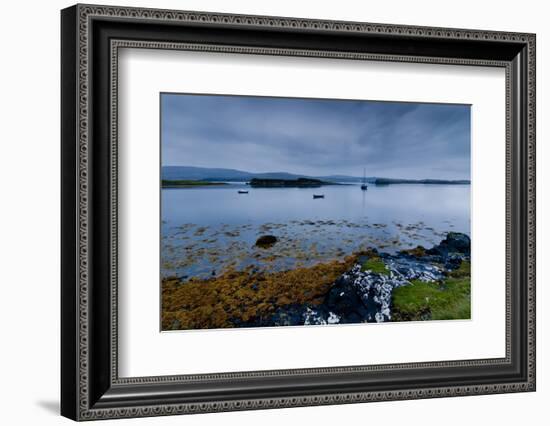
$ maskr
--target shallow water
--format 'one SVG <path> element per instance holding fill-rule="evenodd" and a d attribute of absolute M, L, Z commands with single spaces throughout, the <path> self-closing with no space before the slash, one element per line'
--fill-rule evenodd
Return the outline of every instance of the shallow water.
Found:
<path fill-rule="evenodd" d="M 162 223 L 161 276 L 177 275 L 183 278 L 213 276 L 230 267 L 239 269 L 249 266 L 270 271 L 286 269 L 344 257 L 353 252 L 371 247 L 391 252 L 420 245 L 429 246 L 438 243 L 450 230 L 470 234 L 470 185 L 413 185 L 409 184 L 381 186 L 369 185 L 368 191 L 362 191 L 358 185 L 337 185 L 318 188 L 252 188 L 242 183 L 233 183 L 228 185 L 209 187 L 163 189 L 161 212 Z M 264 234 L 275 235 L 279 241 L 269 249 L 261 249 L 254 246 L 255 239 Z M 324 194 L 324 199 L 314 199 L 312 194 Z M 249 194 L 239 194 L 238 189 L 247 189 Z"/>

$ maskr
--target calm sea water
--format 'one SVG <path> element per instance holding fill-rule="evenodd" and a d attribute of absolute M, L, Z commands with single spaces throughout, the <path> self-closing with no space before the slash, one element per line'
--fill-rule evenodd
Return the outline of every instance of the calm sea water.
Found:
<path fill-rule="evenodd" d="M 231 268 L 239 269 L 249 267 L 279 270 L 340 258 L 371 246 L 389 252 L 421 245 L 428 247 L 439 242 L 449 230 L 470 234 L 470 185 L 395 185 L 381 186 L 369 185 L 368 191 L 362 191 L 358 185 L 338 185 L 319 188 L 252 188 L 240 182 L 222 186 L 168 189 L 162 189 L 161 217 L 162 221 L 161 272 L 163 276 L 176 275 L 184 278 L 213 276 Z M 270 249 L 259 249 L 253 245 L 258 237 L 265 234 L 275 235 L 279 241 Z M 324 194 L 324 199 L 314 199 L 312 194 Z M 238 194 L 239 189 L 249 190 L 249 194 Z"/>

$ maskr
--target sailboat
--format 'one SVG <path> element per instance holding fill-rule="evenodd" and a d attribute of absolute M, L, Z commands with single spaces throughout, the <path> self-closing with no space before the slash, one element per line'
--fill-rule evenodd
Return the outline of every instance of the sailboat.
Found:
<path fill-rule="evenodd" d="M 361 190 L 366 191 L 368 187 L 366 181 L 366 169 L 364 168 L 363 174 L 363 178 L 361 186 Z"/>

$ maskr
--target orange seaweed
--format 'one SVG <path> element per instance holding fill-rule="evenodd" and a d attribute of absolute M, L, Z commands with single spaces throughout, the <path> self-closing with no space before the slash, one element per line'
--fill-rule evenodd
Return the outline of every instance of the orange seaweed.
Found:
<path fill-rule="evenodd" d="M 356 256 L 348 256 L 343 262 L 337 261 L 322 263 L 309 267 L 302 267 L 291 270 L 271 273 L 253 272 L 251 268 L 241 271 L 229 269 L 219 276 L 204 280 L 192 279 L 184 283 L 174 276 L 162 280 L 162 330 L 188 329 L 231 328 L 237 322 L 265 318 L 274 313 L 277 308 L 291 304 L 320 304 L 334 281 L 351 267 L 356 260 Z"/>

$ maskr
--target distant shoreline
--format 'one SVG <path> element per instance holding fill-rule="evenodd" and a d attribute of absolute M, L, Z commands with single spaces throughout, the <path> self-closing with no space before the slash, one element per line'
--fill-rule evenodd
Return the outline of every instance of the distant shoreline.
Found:
<path fill-rule="evenodd" d="M 185 188 L 189 187 L 212 186 L 217 186 L 228 185 L 224 182 L 215 182 L 195 180 L 166 180 L 162 179 L 162 188 Z"/>
<path fill-rule="evenodd" d="M 469 185 L 471 184 L 470 180 L 451 180 L 429 179 L 414 180 L 412 179 L 399 179 L 381 178 L 377 178 L 374 182 L 375 185 L 381 185 L 404 184 L 416 184 L 439 185 Z"/>
<path fill-rule="evenodd" d="M 257 178 L 253 178 L 249 183 L 250 186 L 254 188 L 279 188 L 283 187 L 296 188 L 317 188 L 322 186 L 331 185 L 339 185 L 338 183 L 328 182 L 317 179 L 306 178 L 290 179 L 270 179 L 266 178 L 262 179 Z"/>
<path fill-rule="evenodd" d="M 461 184 L 463 185 L 470 184 L 470 180 L 464 179 L 444 179 L 430 178 L 422 179 L 400 178 L 393 178 L 374 176 L 365 176 L 363 177 L 337 174 L 316 176 L 277 171 L 271 172 L 251 172 L 235 169 L 215 168 L 211 168 L 187 166 L 162 166 L 162 177 L 163 181 L 182 181 L 189 182 L 189 184 L 175 185 L 178 187 L 197 186 L 196 182 L 204 182 L 198 186 L 205 186 L 209 183 L 219 185 L 225 182 L 250 182 L 254 179 L 267 180 L 295 181 L 299 179 L 305 179 L 321 181 L 322 185 L 337 184 L 344 184 L 365 183 L 378 185 L 401 184 L 450 184 L 454 185 Z"/>

